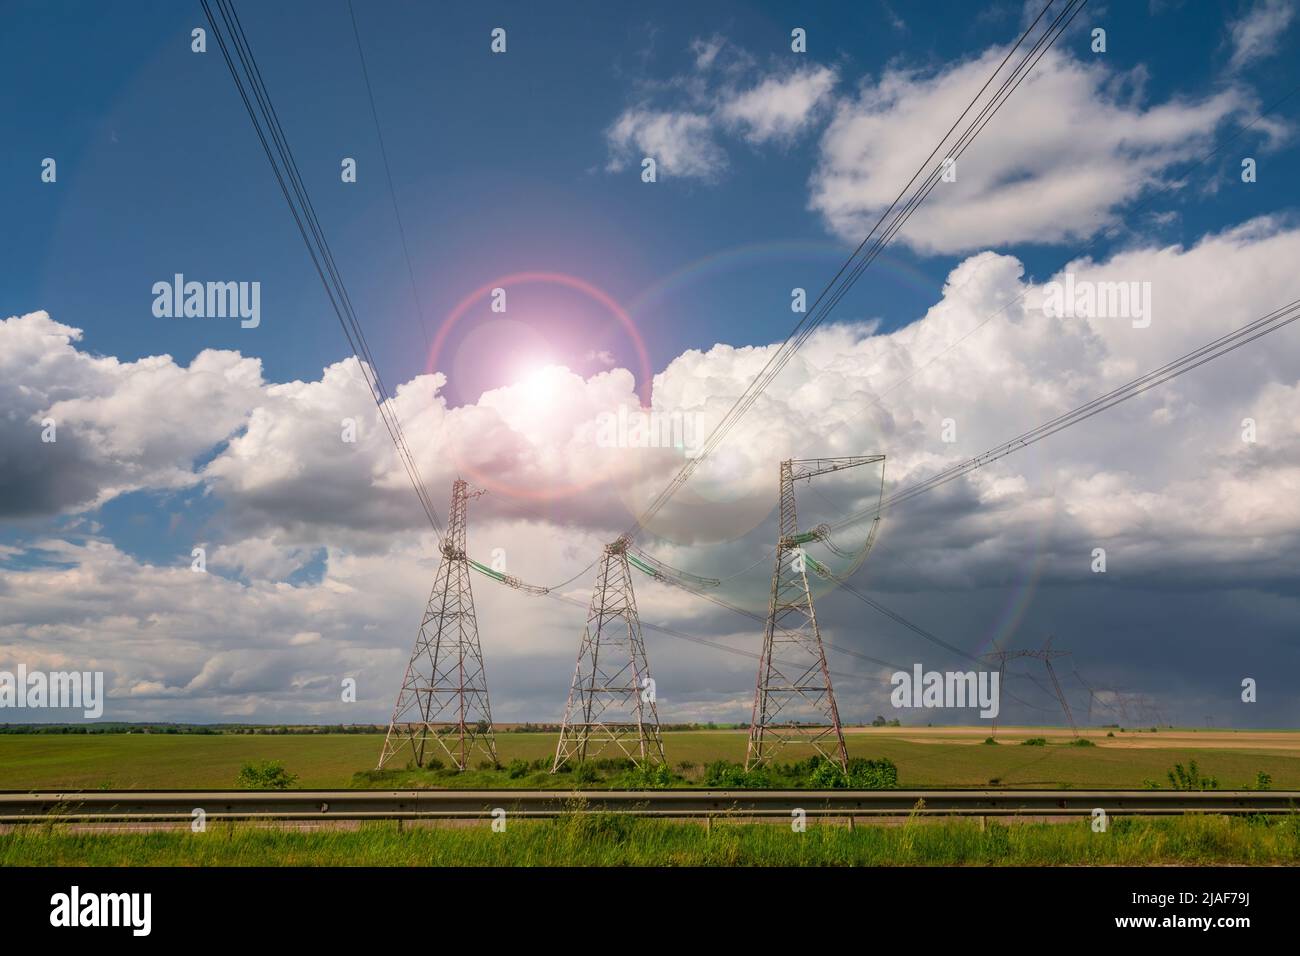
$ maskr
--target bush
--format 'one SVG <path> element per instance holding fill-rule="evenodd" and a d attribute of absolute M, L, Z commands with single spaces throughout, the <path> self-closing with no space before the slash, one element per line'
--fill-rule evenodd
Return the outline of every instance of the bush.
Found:
<path fill-rule="evenodd" d="M 1218 789 L 1218 778 L 1202 775 L 1195 760 L 1192 760 L 1185 769 L 1181 763 L 1175 765 L 1173 769 L 1168 772 L 1167 777 L 1173 789 L 1189 791 Z"/>
<path fill-rule="evenodd" d="M 236 779 L 236 787 L 247 789 L 260 789 L 281 790 L 288 789 L 297 780 L 297 776 L 288 772 L 281 762 L 275 761 L 244 763 Z"/>
<path fill-rule="evenodd" d="M 1071 742 L 1071 746 L 1084 747 L 1095 747 L 1095 744 L 1091 739 L 1081 737 L 1076 739 Z"/>
<path fill-rule="evenodd" d="M 828 761 L 822 760 L 815 768 L 807 779 L 807 786 L 813 789 L 827 789 L 844 788 L 848 786 L 847 775 L 836 765 Z"/>
<path fill-rule="evenodd" d="M 425 764 L 425 769 L 429 771 L 438 771 L 444 769 L 445 765 L 443 761 L 435 757 L 430 757 Z"/>
<path fill-rule="evenodd" d="M 531 767 L 528 761 L 521 759 L 514 759 L 509 764 L 507 768 L 507 774 L 510 779 L 517 779 L 521 778 L 530 772 Z"/>
<path fill-rule="evenodd" d="M 1262 771 L 1258 771 L 1256 775 L 1254 790 L 1265 791 L 1271 789 L 1272 779 L 1269 773 Z"/>
<path fill-rule="evenodd" d="M 848 768 L 849 786 L 854 789 L 891 789 L 898 787 L 898 773 L 896 765 L 886 757 L 875 760 L 860 758 L 854 758 L 849 761 Z"/>
<path fill-rule="evenodd" d="M 836 764 L 821 758 L 807 779 L 807 786 L 814 789 L 889 789 L 897 787 L 897 767 L 887 758 L 872 760 L 861 758 L 854 758 L 849 761 L 847 773 Z"/>
<path fill-rule="evenodd" d="M 599 778 L 599 773 L 596 768 L 592 763 L 585 761 L 577 765 L 574 771 L 575 782 L 581 784 L 588 784 L 596 782 Z"/>
<path fill-rule="evenodd" d="M 722 760 L 718 760 L 706 765 L 704 772 L 704 782 L 706 786 L 727 789 L 761 789 L 772 786 L 770 772 L 766 767 L 758 766 L 746 772 L 743 765 Z"/>
<path fill-rule="evenodd" d="M 672 774 L 665 763 L 655 765 L 645 765 L 625 772 L 619 781 L 624 788 L 633 790 L 646 789 L 660 789 L 672 786 Z"/>
<path fill-rule="evenodd" d="M 986 745 L 998 745 L 998 741 L 994 737 L 990 736 L 985 738 L 986 739 L 982 742 Z"/>
<path fill-rule="evenodd" d="M 1026 739 L 1021 742 L 1021 745 L 1030 746 L 1046 746 L 1047 742 L 1045 737 L 1032 737 Z"/>
<path fill-rule="evenodd" d="M 742 765 L 736 764 L 720 759 L 710 763 L 705 767 L 704 780 L 706 786 L 720 788 L 742 788 L 746 785 L 745 780 L 746 774 Z"/>

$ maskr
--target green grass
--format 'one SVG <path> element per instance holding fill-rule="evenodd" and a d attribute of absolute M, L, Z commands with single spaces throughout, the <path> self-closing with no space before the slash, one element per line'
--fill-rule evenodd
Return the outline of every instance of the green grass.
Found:
<path fill-rule="evenodd" d="M 883 866 L 904 865 L 1118 865 L 1295 864 L 1300 861 L 1300 816 L 1271 819 L 1206 816 L 1113 820 L 1108 833 L 1092 833 L 1088 822 L 990 824 L 983 831 L 974 821 L 910 821 L 902 825 L 846 827 L 812 822 L 805 833 L 795 833 L 784 824 L 715 823 L 710 832 L 702 824 L 574 814 L 554 821 L 508 822 L 505 833 L 493 833 L 487 825 L 429 828 L 370 822 L 355 830 L 298 831 L 213 824 L 206 833 L 172 832 L 101 834 L 72 832 L 60 827 L 21 827 L 0 836 L 0 865 L 182 866 L 325 865 L 459 866 L 474 865 L 664 866 L 831 865 Z"/>
<path fill-rule="evenodd" d="M 370 777 L 382 743 L 381 735 L 223 735 L 135 734 L 127 735 L 0 735 L 0 789 L 178 789 L 233 788 L 243 763 L 279 760 L 301 788 L 396 787 L 573 787 L 571 775 L 528 774 L 512 779 L 504 772 L 433 773 L 399 770 L 381 777 Z M 1145 779 L 1164 782 L 1171 767 L 1194 758 L 1204 774 L 1217 778 L 1222 789 L 1252 787 L 1260 770 L 1270 774 L 1274 790 L 1300 789 L 1300 753 L 1261 746 L 1239 749 L 1120 746 L 1118 739 L 1095 735 L 1096 747 L 1077 747 L 1056 739 L 1041 747 L 983 746 L 980 738 L 924 742 L 905 739 L 902 735 L 847 734 L 850 756 L 891 759 L 899 769 L 899 785 L 906 788 L 987 786 L 995 778 L 1003 788 L 1141 788 Z M 669 763 L 686 785 L 703 786 L 704 765 L 715 760 L 743 761 L 747 736 L 743 731 L 683 731 L 664 734 Z M 504 733 L 497 736 L 501 762 L 543 759 L 554 752 L 555 736 L 541 733 Z M 999 734 L 999 740 L 1013 745 L 1026 735 Z M 791 761 L 807 755 L 791 749 L 781 755 Z"/>

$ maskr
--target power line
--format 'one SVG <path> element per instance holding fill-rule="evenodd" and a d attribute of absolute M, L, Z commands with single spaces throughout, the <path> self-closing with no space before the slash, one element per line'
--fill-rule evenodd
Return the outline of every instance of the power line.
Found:
<path fill-rule="evenodd" d="M 849 515 L 831 524 L 831 529 L 838 529 L 878 515 L 891 508 L 1079 423 L 1186 373 L 1290 324 L 1300 317 L 1300 298 L 1231 332 L 1217 338 L 1141 376 L 985 452 L 911 485 L 888 497 L 879 505 Z"/>
<path fill-rule="evenodd" d="M 709 435 L 698 454 L 693 456 L 650 504 L 626 535 L 631 538 L 653 518 L 726 436 L 850 288 L 941 179 L 949 159 L 955 160 L 973 141 L 1084 6 L 1088 0 L 1069 0 L 954 144 L 944 162 L 939 163 L 900 209 L 898 204 L 998 76 L 1056 0 L 1050 0 L 1007 53 L 1000 64 L 877 221 L 860 244 L 820 294 L 755 379 Z M 898 207 L 899 211 L 879 235 L 875 235 Z"/>
<path fill-rule="evenodd" d="M 352 0 L 348 0 L 348 8 L 362 72 L 383 164 L 390 198 L 411 285 L 418 323 L 424 339 L 426 355 L 431 348 L 424 311 L 420 298 L 410 253 L 397 199 L 392 175 L 364 53 Z"/>
<path fill-rule="evenodd" d="M 1240 127 L 1236 133 L 1220 143 L 1185 170 L 1180 178 L 1157 186 L 1133 206 L 1131 213 L 1140 212 L 1151 204 L 1154 199 L 1184 182 L 1186 175 L 1205 164 L 1256 126 L 1270 113 L 1300 91 L 1299 83 L 1268 104 L 1254 119 Z M 1026 289 L 989 315 L 967 332 L 877 394 L 868 404 L 866 408 L 879 407 L 884 397 L 913 378 L 920 372 L 956 348 L 998 316 L 1005 314 L 1010 308 L 1023 300 L 1028 293 Z M 1119 224 L 1103 228 L 1093 239 L 1071 253 L 1070 260 L 1077 259 L 1095 246 L 1103 239 L 1112 237 L 1120 228 Z M 975 279 L 972 277 L 952 291 L 958 292 Z"/>
<path fill-rule="evenodd" d="M 374 360 L 332 252 L 328 244 L 242 25 L 230 0 L 200 0 L 243 103 L 330 302 L 404 468 L 428 520 L 440 542 L 443 536 L 440 520 L 411 453 L 390 396 Z"/>

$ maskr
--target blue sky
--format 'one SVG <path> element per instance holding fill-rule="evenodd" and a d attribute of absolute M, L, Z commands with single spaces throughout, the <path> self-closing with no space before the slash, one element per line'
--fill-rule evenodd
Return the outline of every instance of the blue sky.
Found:
<path fill-rule="evenodd" d="M 527 272 L 565 274 L 597 287 L 630 313 L 654 373 L 687 369 L 721 400 L 746 381 L 743 352 L 725 355 L 725 375 L 687 352 L 768 347 L 791 329 L 790 288 L 820 289 L 856 243 L 852 176 L 868 196 L 891 185 L 886 160 L 937 140 L 955 117 L 950 111 L 879 113 L 895 121 L 877 143 L 849 124 L 892 92 L 925 107 L 1020 32 L 1031 4 L 934 3 L 671 3 L 662 5 L 357 3 L 357 18 L 424 315 L 416 313 L 346 2 L 243 4 L 239 11 L 382 373 L 391 385 L 441 371 L 447 408 L 480 408 L 484 395 L 529 373 L 510 352 L 515 341 L 586 379 L 626 367 L 647 396 L 635 339 L 588 295 L 552 284 L 512 288 L 517 327 L 480 331 L 487 303 L 475 303 L 430 369 L 426 344 L 470 292 L 500 277 Z M 5 3 L 0 53 L 3 316 L 38 312 L 83 332 L 75 351 L 128 364 L 163 355 L 183 370 L 205 349 L 257 359 L 264 383 L 315 383 L 349 352 L 218 52 L 191 53 L 190 29 L 206 25 L 198 3 Z M 1092 3 L 1059 44 L 1054 75 L 1064 90 L 1095 79 L 1068 107 L 1081 119 L 1076 136 L 1033 142 L 1032 127 L 1051 112 L 1049 94 L 1026 91 L 983 133 L 981 196 L 890 246 L 834 315 L 854 330 L 844 342 L 906 330 L 942 302 L 949 273 L 983 251 L 1020 260 L 1027 280 L 1045 281 L 1083 252 L 1098 264 L 1135 250 L 1186 247 L 1267 216 L 1274 231 L 1295 223 L 1298 95 L 1258 122 L 1258 110 L 1300 85 L 1296 19 L 1289 3 Z M 90 494 L 35 508 L 13 507 L 0 536 L 13 570 L 46 566 L 50 552 L 29 549 L 41 539 L 103 540 L 137 563 L 183 564 L 196 540 L 238 548 L 254 538 L 297 558 L 218 570 L 236 585 L 256 589 L 259 573 L 295 588 L 329 581 L 328 552 L 376 554 L 362 517 L 337 522 L 268 518 L 272 505 L 232 494 L 250 481 L 223 466 L 229 440 L 248 436 L 251 409 L 241 408 L 219 438 L 179 454 L 193 480 L 140 478 L 138 461 Z M 178 272 L 202 280 L 259 280 L 262 324 L 153 317 L 151 286 Z M 825 77 L 826 89 L 786 127 L 767 131 L 739 104 L 765 80 Z M 1024 399 L 980 410 L 978 436 L 956 450 L 970 454 L 1060 411 L 1043 395 L 1041 407 Z M 678 140 L 656 183 L 639 180 L 650 117 L 694 116 L 696 134 Z M 980 210 L 1019 181 L 1032 181 L 1046 208 L 1059 201 L 1067 236 L 1027 215 L 988 219 Z M 597 536 L 622 519 L 551 498 L 537 506 L 556 522 Z M 229 713 L 217 699 L 167 705 L 148 712 L 200 717 Z M 42 377 L 49 402 L 108 393 Z M 871 441 L 914 433 L 900 413 L 872 424 Z M 171 407 L 164 389 L 149 413 L 191 415 L 184 395 Z M 701 687 L 692 713 L 704 713 L 727 693 Z M 1247 186 L 1238 177 L 1241 157 L 1257 157 L 1259 180 Z M 1090 394 L 1087 372 L 1056 366 L 1054 373 Z M 280 714 L 243 691 L 230 691 L 250 713 Z M 1051 167 L 1076 161 L 1075 178 L 1059 191 Z M 922 475 L 939 461 L 922 453 L 898 474 Z M 992 623 L 1017 599 L 986 594 Z M 490 54 L 489 31 L 507 28 L 508 52 Z M 790 52 L 791 28 L 807 29 L 808 53 Z M 340 182 L 341 158 L 357 159 L 358 183 Z M 42 158 L 58 160 L 58 183 L 40 182 Z M 551 563 L 540 551 L 520 559 L 545 577 Z M 1107 30 L 1106 53 L 1090 51 L 1092 28 Z M 1027 480 L 1059 481 L 1037 458 Z M 854 149 L 879 158 L 879 168 L 855 168 Z M 399 659 L 413 626 L 386 641 Z M 13 612 L 13 646 L 29 624 Z M 1115 228 L 1099 234 L 1081 208 Z M 1118 197 L 1107 183 L 1128 181 L 1133 187 Z M 934 625 L 961 625 L 960 611 Z M 1025 367 L 1048 370 L 1045 354 Z"/>
<path fill-rule="evenodd" d="M 787 34 L 795 19 L 810 32 L 809 60 L 839 68 L 847 82 L 896 61 L 923 70 L 1012 38 L 1021 24 L 1019 4 L 995 5 L 973 18 L 967 4 L 926 3 L 900 21 L 888 4 L 818 4 L 793 16 L 787 4 L 670 5 L 655 16 L 599 4 L 575 4 L 564 16 L 527 4 L 438 9 L 411 3 L 359 4 L 358 17 L 422 299 L 433 326 L 464 294 L 495 276 L 534 269 L 587 276 L 625 304 L 692 263 L 753 245 L 779 247 L 755 263 L 716 267 L 640 320 L 657 369 L 686 347 L 767 343 L 789 330 L 788 287 L 818 285 L 832 275 L 850 245 L 808 212 L 805 184 L 815 161 L 816 135 L 762 151 L 727 143 L 728 172 L 716 185 L 667 179 L 647 189 L 635 172 L 606 173 L 605 129 L 645 84 L 665 81 L 690 69 L 692 40 L 719 35 L 767 65 L 792 61 Z M 3 169 L 10 220 L 24 225 L 3 238 L 10 311 L 76 312 L 88 348 L 128 358 L 167 352 L 184 361 L 201 349 L 247 347 L 247 332 L 154 319 L 148 310 L 151 282 L 178 269 L 195 276 L 260 276 L 267 320 L 256 333 L 258 355 L 275 379 L 310 376 L 341 355 L 346 343 L 322 316 L 323 295 L 217 51 L 198 57 L 181 40 L 203 17 L 198 4 L 17 4 L 3 43 L 8 148 Z M 400 381 L 417 372 L 420 338 L 346 6 L 254 5 L 240 12 L 384 373 Z M 1108 28 L 1107 64 L 1118 72 L 1141 66 L 1148 100 L 1201 95 L 1221 84 L 1230 53 L 1221 28 L 1229 4 L 1103 4 L 1083 18 Z M 893 249 L 898 271 L 875 269 L 843 307 L 842 317 L 910 321 L 937 291 L 954 259 Z M 1155 206 L 1184 213 L 1171 241 L 1277 207 L 1284 177 L 1266 174 L 1245 202 L 1235 194 Z M 1261 100 L 1282 94 L 1300 79 L 1295 58 L 1273 56 L 1248 71 Z M 1065 249 L 1016 248 L 1034 272 L 1057 268 Z M 62 186 L 48 190 L 32 172 L 47 154 L 59 160 Z M 507 56 L 487 55 L 487 31 L 499 23 L 510 27 Z M 339 158 L 354 155 L 362 172 L 355 186 L 339 183 Z M 1062 45 L 1084 53 L 1090 37 L 1075 30 Z M 779 252 L 786 244 L 820 246 L 802 255 Z M 1274 156 L 1275 170 L 1294 164 L 1290 149 Z"/>

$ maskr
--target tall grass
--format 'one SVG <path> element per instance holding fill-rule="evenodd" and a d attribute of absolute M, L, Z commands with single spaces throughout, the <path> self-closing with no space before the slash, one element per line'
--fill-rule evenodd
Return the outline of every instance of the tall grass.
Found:
<path fill-rule="evenodd" d="M 299 830 L 216 824 L 200 835 L 182 831 L 105 834 L 72 831 L 63 826 L 21 827 L 0 835 L 0 865 L 191 865 L 214 866 L 269 865 L 382 865 L 405 866 L 523 865 L 608 866 L 612 865 L 793 866 L 816 865 L 1065 865 L 1300 864 L 1300 815 L 1269 819 L 1213 816 L 1113 820 L 1108 833 L 1092 833 L 1088 822 L 990 824 L 983 830 L 974 820 L 910 821 L 901 825 L 848 827 L 810 822 L 806 833 L 793 833 L 788 825 L 717 822 L 709 829 L 698 823 L 639 819 L 624 815 L 573 814 L 551 821 L 510 821 L 502 834 L 484 825 L 429 827 L 370 822 L 357 829 Z"/>

